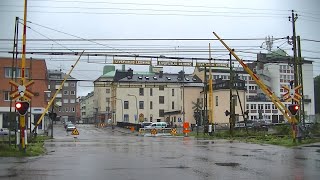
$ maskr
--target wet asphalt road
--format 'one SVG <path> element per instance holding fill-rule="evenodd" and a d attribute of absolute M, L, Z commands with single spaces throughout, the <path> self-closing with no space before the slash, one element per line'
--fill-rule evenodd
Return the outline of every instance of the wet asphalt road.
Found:
<path fill-rule="evenodd" d="M 90 179 L 113 180 L 172 180 L 233 179 L 293 179 L 298 180 L 303 179 L 320 180 L 320 144 L 315 144 L 308 147 L 301 147 L 292 149 L 269 145 L 259 145 L 225 141 L 197 140 L 187 137 L 143 137 L 135 136 L 126 131 L 121 132 L 117 129 L 113 131 L 109 128 L 103 129 L 98 129 L 89 125 L 77 125 L 80 135 L 76 140 L 70 135 L 67 136 L 62 125 L 56 125 L 54 133 L 55 139 L 45 144 L 48 152 L 46 155 L 40 157 L 26 158 L 0 158 L 0 179 L 9 179 L 16 180 L 20 179 L 33 180 L 63 180 L 67 179 L 74 180 Z"/>

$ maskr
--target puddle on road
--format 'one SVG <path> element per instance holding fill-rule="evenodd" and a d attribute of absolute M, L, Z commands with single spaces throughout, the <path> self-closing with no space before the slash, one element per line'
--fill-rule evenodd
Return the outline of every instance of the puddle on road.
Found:
<path fill-rule="evenodd" d="M 306 145 L 308 146 L 303 146 L 306 147 L 320 147 L 320 145 Z"/>
<path fill-rule="evenodd" d="M 231 162 L 229 163 L 215 163 L 216 165 L 221 166 L 226 166 L 235 167 L 241 165 L 238 163 Z"/>

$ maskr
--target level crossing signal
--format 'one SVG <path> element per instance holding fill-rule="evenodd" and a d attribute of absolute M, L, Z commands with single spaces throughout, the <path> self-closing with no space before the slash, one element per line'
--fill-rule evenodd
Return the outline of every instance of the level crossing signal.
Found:
<path fill-rule="evenodd" d="M 17 111 L 20 115 L 25 115 L 27 112 L 29 108 L 29 104 L 30 106 L 29 102 L 25 101 L 20 101 L 22 102 L 17 102 L 15 103 L 15 107 Z"/>
<path fill-rule="evenodd" d="M 288 108 L 292 115 L 296 115 L 297 111 L 298 113 L 299 107 L 297 104 L 291 104 L 293 105 L 289 105 Z"/>

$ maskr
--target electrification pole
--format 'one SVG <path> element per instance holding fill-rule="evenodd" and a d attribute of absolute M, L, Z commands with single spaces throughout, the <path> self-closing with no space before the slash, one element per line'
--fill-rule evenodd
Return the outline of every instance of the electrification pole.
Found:
<path fill-rule="evenodd" d="M 230 59 L 229 63 L 230 73 L 229 89 L 229 93 L 230 97 L 229 96 L 230 102 L 230 114 L 229 118 L 230 128 L 230 132 L 231 136 L 233 136 L 234 122 L 234 111 L 233 94 L 233 77 L 232 62 L 231 57 L 232 59 L 231 53 L 229 53 Z"/>
<path fill-rule="evenodd" d="M 296 38 L 296 34 L 295 23 L 298 18 L 298 15 L 296 14 L 294 14 L 294 10 L 292 10 L 291 18 L 290 16 L 288 20 L 292 22 L 292 29 L 293 33 L 292 40 L 293 49 L 292 47 L 293 53 L 293 58 L 294 76 L 294 83 L 293 87 L 297 87 L 298 85 L 298 76 L 299 78 L 298 68 L 297 63 L 298 65 L 297 59 L 297 55 Z M 294 142 L 296 141 L 297 131 L 297 127 L 296 123 L 292 123 L 293 136 L 293 140 Z M 297 121 L 298 123 L 299 121 L 299 115 L 300 113 L 298 112 L 296 117 Z M 294 104 L 294 100 L 292 100 L 292 104 Z"/>
<path fill-rule="evenodd" d="M 299 82 L 301 86 L 301 93 L 300 93 L 302 96 L 300 103 L 300 121 L 302 118 L 303 125 L 305 128 L 305 117 L 304 108 L 305 110 L 304 105 L 304 93 L 303 82 L 302 65 L 302 60 L 301 49 L 300 36 L 297 36 L 297 44 L 298 48 L 297 46 L 298 52 L 298 61 L 299 77 Z"/>
<path fill-rule="evenodd" d="M 26 54 L 26 31 L 27 13 L 27 0 L 25 0 L 24 3 L 24 21 L 23 28 L 22 51 L 21 70 L 21 80 L 20 84 L 22 85 L 25 85 L 25 72 Z M 25 135 L 26 137 L 25 130 L 26 123 L 25 120 L 25 115 L 20 115 L 20 119 L 19 123 L 20 129 L 20 146 L 21 150 L 26 151 L 25 140 Z M 23 101 L 26 99 L 23 97 L 19 98 Z"/>

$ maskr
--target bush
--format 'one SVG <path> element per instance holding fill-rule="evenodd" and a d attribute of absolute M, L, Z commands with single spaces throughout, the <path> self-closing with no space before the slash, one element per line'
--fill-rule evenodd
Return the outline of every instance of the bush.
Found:
<path fill-rule="evenodd" d="M 281 135 L 285 135 L 292 134 L 292 130 L 291 125 L 285 124 L 283 125 L 281 125 L 275 126 L 276 134 Z"/>

